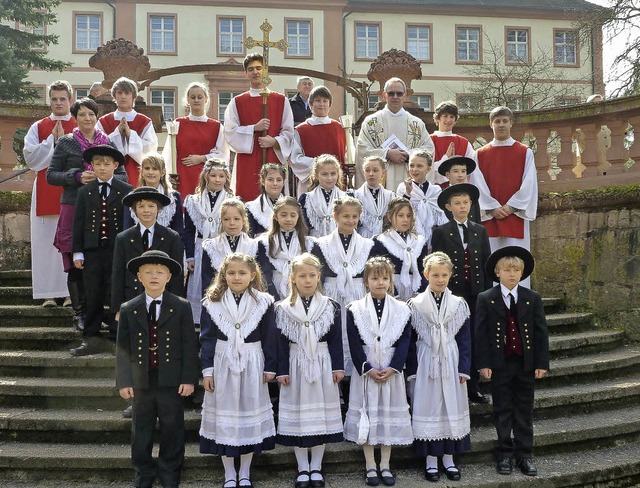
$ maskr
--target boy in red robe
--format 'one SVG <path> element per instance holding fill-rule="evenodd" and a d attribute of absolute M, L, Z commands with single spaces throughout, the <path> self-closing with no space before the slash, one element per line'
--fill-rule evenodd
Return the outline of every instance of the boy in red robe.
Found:
<path fill-rule="evenodd" d="M 347 169 L 345 165 L 346 143 L 345 131 L 340 123 L 329 118 L 328 114 L 332 103 L 332 94 L 324 85 L 313 88 L 309 96 L 309 102 L 313 116 L 295 128 L 293 147 L 291 157 L 291 167 L 298 180 L 298 195 L 308 191 L 309 179 L 314 159 L 321 154 L 330 154 L 336 157 L 342 166 L 343 174 L 347 176 Z"/>
<path fill-rule="evenodd" d="M 279 93 L 269 91 L 267 102 L 267 117 L 263 117 L 262 98 L 260 93 L 263 89 L 263 57 L 258 53 L 251 53 L 246 56 L 243 62 L 245 77 L 250 81 L 250 90 L 233 98 L 226 109 L 224 120 L 224 135 L 229 145 L 237 154 L 232 177 L 232 186 L 235 190 L 235 194 L 245 201 L 254 200 L 260 193 L 259 174 L 262 163 L 262 149 L 267 148 L 267 157 L 265 162 L 279 163 L 285 165 L 290 154 L 293 137 L 293 116 L 288 99 Z M 262 136 L 263 130 L 267 130 L 267 136 Z"/>
<path fill-rule="evenodd" d="M 494 136 L 492 141 L 477 151 L 477 160 L 490 192 L 491 203 L 481 205 L 483 223 L 489 235 L 492 252 L 507 246 L 520 246 L 530 251 L 530 241 L 529 222 L 536 218 L 538 194 L 538 184 L 533 152 L 528 147 L 512 138 L 510 133 L 513 123 L 513 112 L 507 107 L 501 106 L 493 109 L 490 114 L 490 123 Z M 528 278 L 521 283 L 528 288 L 530 283 Z"/>
<path fill-rule="evenodd" d="M 101 117 L 98 121 L 96 127 L 103 131 L 115 145 L 120 152 L 125 155 L 125 169 L 127 173 L 129 183 L 135 187 L 139 184 L 140 164 L 145 154 L 157 151 L 158 141 L 151 119 L 145 115 L 137 113 L 134 109 L 134 105 L 138 92 L 136 82 L 122 76 L 112 85 L 111 94 L 117 105 L 117 110 Z"/>
<path fill-rule="evenodd" d="M 440 103 L 436 106 L 433 116 L 434 121 L 438 129 L 431 134 L 431 138 L 435 147 L 433 170 L 431 174 L 433 177 L 433 183 L 439 184 L 443 189 L 447 186 L 443 186 L 448 180 L 440 175 L 438 169 L 441 163 L 447 159 L 456 156 L 464 156 L 475 160 L 475 151 L 469 141 L 465 138 L 452 132 L 453 129 L 459 117 L 459 113 L 457 105 L 452 101 L 448 100 Z"/>

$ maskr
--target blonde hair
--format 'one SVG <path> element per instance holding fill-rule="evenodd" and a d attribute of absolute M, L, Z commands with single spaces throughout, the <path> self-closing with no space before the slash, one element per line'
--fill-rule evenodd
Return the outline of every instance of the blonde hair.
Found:
<path fill-rule="evenodd" d="M 236 198 L 228 198 L 221 203 L 220 210 L 221 223 L 220 228 L 220 233 L 224 232 L 223 231 L 223 227 L 222 220 L 226 211 L 227 211 L 231 208 L 235 208 L 240 214 L 243 222 L 242 232 L 247 233 L 249 228 L 248 216 L 246 208 L 244 204 L 240 199 Z"/>
<path fill-rule="evenodd" d="M 388 169 L 388 163 L 386 159 L 380 156 L 368 156 L 363 159 L 363 161 L 362 165 L 363 171 L 367 163 L 376 161 L 379 162 L 381 167 L 384 172 Z"/>
<path fill-rule="evenodd" d="M 210 95 L 208 86 L 201 82 L 195 81 L 189 84 L 186 89 L 183 99 L 183 103 L 185 108 L 189 108 L 188 100 L 189 96 L 189 92 L 194 88 L 198 88 L 202 89 L 205 95 L 206 100 L 205 107 L 205 113 L 210 103 Z"/>
<path fill-rule="evenodd" d="M 411 152 L 409 159 L 409 163 L 410 162 L 415 158 L 422 158 L 426 159 L 427 163 L 428 166 L 431 167 L 433 162 L 433 158 L 431 154 L 425 150 L 419 149 Z"/>
<path fill-rule="evenodd" d="M 158 153 L 149 153 L 143 159 L 140 166 L 141 169 L 139 177 L 139 186 L 149 186 L 144 177 L 142 169 L 146 163 L 154 169 L 161 171 L 160 183 L 164 190 L 164 194 L 168 196 L 173 189 L 168 177 L 166 170 L 164 158 Z"/>
<path fill-rule="evenodd" d="M 392 263 L 387 257 L 382 256 L 378 256 L 369 259 L 364 266 L 363 281 L 366 289 L 369 291 L 367 283 L 370 276 L 376 277 L 377 276 L 388 276 L 390 279 L 390 287 L 388 291 L 391 295 L 395 294 L 393 276 L 394 278 L 395 269 Z"/>
<path fill-rule="evenodd" d="M 195 193 L 202 193 L 207 189 L 208 177 L 211 171 L 218 170 L 223 171 L 226 177 L 226 181 L 224 185 L 224 189 L 228 194 L 233 195 L 233 191 L 231 189 L 231 175 L 227 163 L 220 159 L 212 158 L 207 160 L 204 165 L 199 177 L 199 183 L 195 190 Z"/>
<path fill-rule="evenodd" d="M 316 157 L 314 160 L 309 181 L 308 191 L 311 191 L 320 185 L 317 176 L 320 166 L 329 165 L 333 165 L 337 171 L 338 176 L 337 177 L 336 186 L 342 190 L 343 188 L 342 184 L 343 176 L 342 168 L 337 158 L 330 154 L 323 154 Z"/>
<path fill-rule="evenodd" d="M 273 206 L 273 213 L 270 227 L 267 236 L 269 249 L 268 250 L 269 257 L 276 258 L 276 250 L 275 241 L 277 238 L 279 249 L 282 249 L 282 239 L 281 228 L 277 218 L 278 211 L 286 206 L 294 207 L 298 214 L 298 219 L 296 223 L 295 228 L 300 246 L 302 252 L 306 252 L 306 238 L 308 234 L 308 228 L 302 216 L 302 210 L 298 201 L 294 198 L 290 196 L 286 196 L 279 199 Z"/>
<path fill-rule="evenodd" d="M 446 265 L 449 269 L 451 273 L 453 270 L 453 264 L 451 260 L 448 255 L 440 251 L 436 251 L 426 256 L 423 261 L 424 273 L 428 274 L 430 270 L 433 266 L 440 265 Z"/>
<path fill-rule="evenodd" d="M 498 260 L 495 266 L 494 272 L 497 274 L 500 268 L 505 269 L 509 269 L 513 267 L 521 271 L 524 271 L 525 264 L 523 260 L 516 256 L 504 256 Z"/>
<path fill-rule="evenodd" d="M 415 226 L 416 221 L 415 210 L 408 199 L 400 197 L 395 197 L 390 200 L 387 211 L 383 217 L 382 230 L 384 232 L 393 228 L 393 221 L 399 212 L 404 208 L 410 209 L 411 215 L 411 224 L 409 232 L 413 234 L 417 233 Z"/>
<path fill-rule="evenodd" d="M 357 207 L 360 214 L 362 213 L 362 203 L 357 199 L 353 197 L 349 196 L 345 196 L 340 198 L 334 199 L 333 204 L 333 212 L 335 216 L 341 211 L 342 207 L 347 206 L 352 206 Z"/>
<path fill-rule="evenodd" d="M 315 256 L 307 252 L 306 252 L 294 257 L 291 261 L 291 270 L 289 276 L 289 294 L 288 298 L 291 305 L 294 305 L 299 294 L 294 282 L 294 277 L 296 273 L 302 265 L 306 265 L 314 267 L 318 271 L 319 275 L 321 273 L 322 265 L 319 259 Z M 323 292 L 321 279 L 319 281 L 316 290 L 317 292 L 321 293 Z"/>
<path fill-rule="evenodd" d="M 205 297 L 214 302 L 219 302 L 229 287 L 225 276 L 228 265 L 232 262 L 240 262 L 247 265 L 251 273 L 255 273 L 255 277 L 250 283 L 247 289 L 251 296 L 255 298 L 254 290 L 264 291 L 261 271 L 256 259 L 243 253 L 233 253 L 225 257 L 212 284 L 206 290 Z"/>

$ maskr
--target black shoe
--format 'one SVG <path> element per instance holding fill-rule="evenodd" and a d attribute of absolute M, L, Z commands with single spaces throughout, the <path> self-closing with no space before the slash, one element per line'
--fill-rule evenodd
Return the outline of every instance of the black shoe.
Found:
<path fill-rule="evenodd" d="M 77 357 L 85 356 L 90 355 L 99 354 L 101 351 L 97 338 L 88 338 L 83 340 L 80 346 L 69 351 L 72 356 Z"/>
<path fill-rule="evenodd" d="M 295 483 L 295 488 L 309 488 L 310 484 L 309 477 L 310 479 L 310 475 L 309 471 L 299 471 Z M 306 476 L 308 480 L 298 480 L 297 478 L 301 477 L 302 476 Z"/>
<path fill-rule="evenodd" d="M 384 485 L 388 486 L 392 486 L 396 484 L 396 479 L 393 473 L 388 469 L 382 469 L 380 472 L 380 477 Z"/>
<path fill-rule="evenodd" d="M 427 481 L 434 482 L 438 482 L 440 478 L 440 473 L 438 469 L 439 468 L 425 468 L 425 478 Z"/>
<path fill-rule="evenodd" d="M 471 403 L 480 404 L 487 404 L 490 402 L 488 398 L 478 392 L 470 394 L 469 394 L 468 398 Z"/>
<path fill-rule="evenodd" d="M 537 476 L 537 470 L 531 458 L 523 458 L 518 460 L 516 464 L 522 473 L 528 476 Z"/>
<path fill-rule="evenodd" d="M 366 485 L 371 486 L 378 486 L 380 483 L 380 479 L 378 473 L 376 469 L 369 469 L 365 474 L 365 481 Z M 374 474 L 375 472 L 375 476 L 368 476 L 368 474 L 373 472 Z"/>
<path fill-rule="evenodd" d="M 311 470 L 310 472 L 310 480 L 309 484 L 311 488 L 323 488 L 325 485 L 325 481 L 321 471 L 317 470 Z M 321 476 L 323 478 L 319 479 L 313 479 L 312 480 L 311 475 L 316 474 L 317 474 Z"/>
<path fill-rule="evenodd" d="M 512 472 L 512 461 L 510 457 L 503 457 L 497 462 L 496 466 L 496 470 L 498 474 L 505 475 L 510 475 Z"/>
<path fill-rule="evenodd" d="M 461 479 L 461 475 L 460 471 L 458 467 L 454 465 L 455 466 L 444 467 L 444 471 L 448 480 L 454 481 L 458 481 Z"/>

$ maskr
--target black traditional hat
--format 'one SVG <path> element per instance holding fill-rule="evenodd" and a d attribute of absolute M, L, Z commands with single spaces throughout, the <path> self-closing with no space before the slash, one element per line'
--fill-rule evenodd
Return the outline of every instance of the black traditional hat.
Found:
<path fill-rule="evenodd" d="M 443 210 L 447 210 L 445 206 L 449 201 L 452 194 L 457 194 L 464 193 L 468 194 L 473 203 L 479 200 L 479 190 L 475 185 L 467 183 L 459 183 L 461 184 L 452 185 L 443 190 L 438 196 L 437 202 L 439 207 Z"/>
<path fill-rule="evenodd" d="M 530 252 L 524 248 L 519 246 L 506 246 L 492 253 L 487 260 L 486 265 L 486 272 L 491 277 L 494 282 L 499 282 L 499 278 L 495 275 L 495 268 L 497 263 L 501 258 L 508 257 L 517 257 L 523 260 L 524 264 L 523 275 L 522 273 L 521 281 L 530 276 L 534 268 L 534 258 Z"/>
<path fill-rule="evenodd" d="M 142 186 L 135 189 L 123 198 L 123 204 L 129 207 L 133 207 L 138 200 L 154 200 L 164 207 L 167 206 L 171 203 L 171 199 L 167 196 L 160 192 L 155 188 L 147 186 Z"/>
<path fill-rule="evenodd" d="M 91 147 L 87 149 L 82 153 L 82 159 L 88 163 L 91 163 L 92 158 L 97 155 L 111 156 L 117 161 L 119 165 L 125 165 L 125 158 L 123 154 L 117 149 L 110 145 L 106 144 L 102 144 Z"/>
<path fill-rule="evenodd" d="M 450 170 L 453 165 L 465 165 L 467 169 L 467 174 L 471 174 L 476 168 L 476 164 L 474 160 L 470 158 L 461 156 L 455 156 L 445 160 L 439 165 L 438 169 L 438 173 L 442 175 L 442 176 L 446 176 L 446 173 Z"/>
<path fill-rule="evenodd" d="M 143 253 L 142 255 L 132 259 L 127 264 L 127 269 L 132 273 L 136 274 L 141 266 L 147 264 L 160 264 L 169 268 L 170 273 L 175 276 L 182 273 L 182 266 L 165 252 L 157 250 L 150 250 Z"/>

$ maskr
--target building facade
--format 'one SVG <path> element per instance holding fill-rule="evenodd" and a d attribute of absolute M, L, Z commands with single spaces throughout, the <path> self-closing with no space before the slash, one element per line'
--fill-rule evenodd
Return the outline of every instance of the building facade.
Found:
<path fill-rule="evenodd" d="M 481 94 L 470 91 L 474 66 L 490 63 L 498 51 L 502 53 L 499 65 L 531 65 L 539 53 L 547 53 L 552 60 L 551 69 L 533 83 L 551 83 L 567 88 L 551 105 L 564 105 L 584 101 L 587 96 L 604 90 L 601 55 L 602 42 L 597 31 L 588 42 L 582 42 L 574 24 L 577 18 L 598 7 L 584 0 L 519 0 L 450 1 L 424 0 L 308 0 L 304 3 L 287 0 L 264 0 L 260 3 L 242 0 L 157 0 L 65 1 L 59 7 L 57 24 L 40 28 L 59 36 L 59 43 L 48 47 L 50 57 L 70 61 L 74 65 L 60 74 L 31 70 L 29 80 L 42 92 L 42 103 L 46 102 L 46 85 L 56 78 L 65 78 L 73 84 L 77 97 L 86 95 L 93 82 L 102 80 L 102 73 L 89 67 L 88 60 L 100 45 L 116 37 L 126 38 L 145 50 L 153 69 L 199 64 L 240 63 L 247 51 L 242 42 L 248 35 L 261 40 L 260 24 L 267 18 L 272 25 L 271 40 L 287 39 L 289 46 L 285 53 L 271 49 L 269 64 L 315 70 L 366 82 L 370 64 L 381 53 L 392 48 L 405 50 L 421 62 L 422 78 L 412 82 L 414 102 L 429 112 L 442 100 L 453 99 L 463 110 L 482 111 Z M 184 115 L 184 90 L 190 81 L 205 81 L 211 88 L 210 116 L 221 119 L 229 99 L 248 88 L 241 71 L 217 71 L 171 75 L 157 81 L 140 93 L 148 104 L 162 105 L 165 120 Z M 361 112 L 354 98 L 329 81 L 334 98 L 332 115 Z M 273 75 L 272 90 L 295 94 L 295 75 Z M 379 99 L 379 85 L 371 85 L 368 105 L 370 109 Z M 528 109 L 531 100 L 515 98 L 511 105 L 516 109 Z"/>

